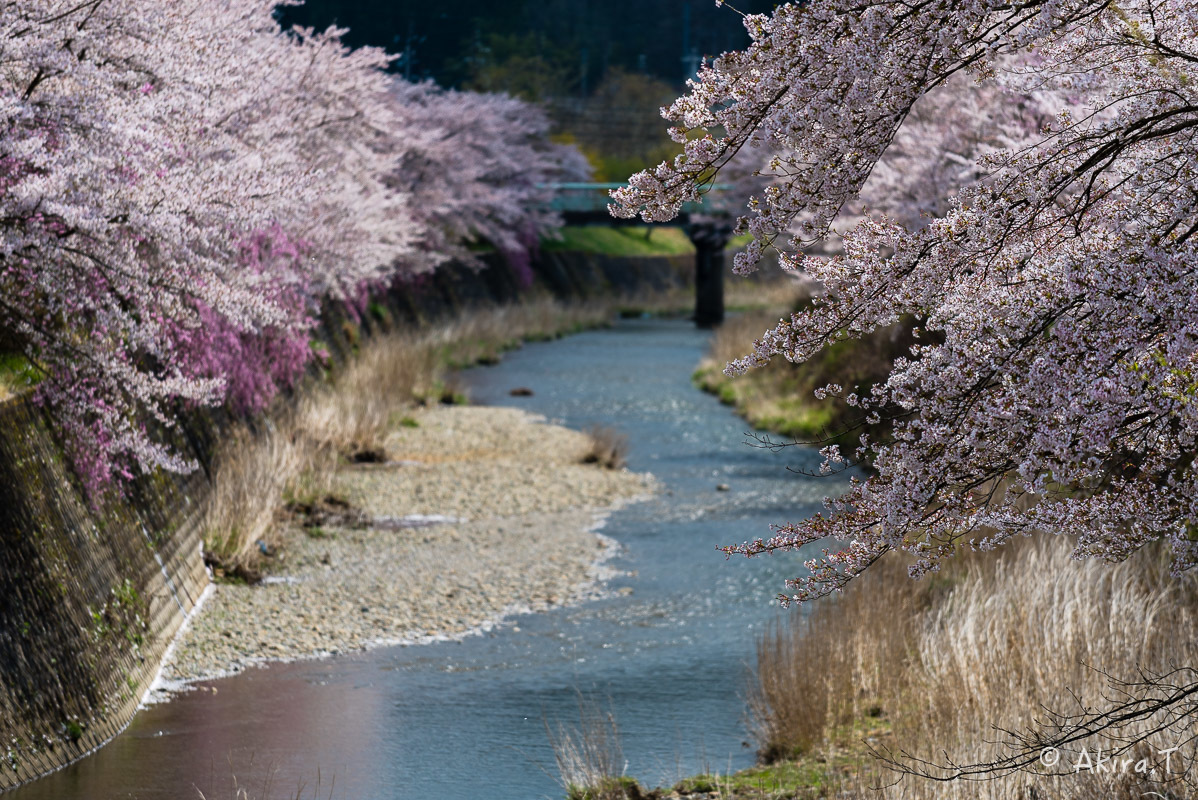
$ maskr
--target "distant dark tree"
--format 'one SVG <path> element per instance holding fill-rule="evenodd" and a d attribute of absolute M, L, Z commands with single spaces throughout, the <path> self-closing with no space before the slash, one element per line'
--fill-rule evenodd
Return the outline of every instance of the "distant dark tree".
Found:
<path fill-rule="evenodd" d="M 622 181 L 631 173 L 672 157 L 681 149 L 669 137 L 660 113 L 661 107 L 671 102 L 674 92 L 670 84 L 648 75 L 629 72 L 617 67 L 611 69 L 591 96 L 579 102 L 559 101 L 556 108 L 559 125 L 583 151 L 595 166 L 597 179 L 608 181 Z"/>
<path fill-rule="evenodd" d="M 570 92 L 586 95 L 597 89 L 610 67 L 645 72 L 678 87 L 700 58 L 746 47 L 749 39 L 739 16 L 728 8 L 718 8 L 713 0 L 456 0 L 451 4 L 431 4 L 423 0 L 307 0 L 303 5 L 281 9 L 283 23 L 322 28 L 334 23 L 350 29 L 345 41 L 354 46 L 371 44 L 398 54 L 406 50 L 415 58 L 411 64 L 399 63 L 392 69 L 411 70 L 411 77 L 432 77 L 445 86 L 464 87 L 474 79 L 473 71 L 461 69 L 480 41 L 490 46 L 492 36 L 523 38 L 535 57 L 537 40 L 548 42 L 570 54 L 566 62 Z M 770 12 L 775 4 L 772 0 L 736 0 L 736 8 L 747 13 Z M 542 52 L 540 58 L 556 63 Z"/>
<path fill-rule="evenodd" d="M 462 76 L 460 83 L 463 88 L 480 92 L 503 93 L 529 101 L 538 102 L 565 96 L 573 91 L 580 81 L 577 69 L 573 69 L 574 56 L 570 51 L 550 44 L 542 34 L 529 34 L 521 35 L 492 34 L 484 39 L 480 37 L 468 53 L 456 67 Z"/>

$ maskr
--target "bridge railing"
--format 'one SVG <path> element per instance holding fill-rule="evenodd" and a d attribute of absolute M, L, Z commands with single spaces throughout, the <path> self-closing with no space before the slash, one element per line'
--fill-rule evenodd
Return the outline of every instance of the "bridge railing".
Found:
<path fill-rule="evenodd" d="M 694 322 L 701 327 L 714 327 L 724 319 L 724 298 L 723 285 L 725 266 L 724 251 L 733 230 L 731 220 L 715 202 L 707 204 L 689 203 L 683 205 L 677 222 L 684 224 L 688 235 L 695 247 L 695 286 L 696 298 Z M 553 192 L 552 209 L 562 214 L 568 224 L 595 225 L 612 225 L 621 222 L 609 216 L 610 191 L 628 185 L 623 183 L 563 183 L 542 185 Z M 722 187 L 715 185 L 709 191 L 718 193 Z M 705 216 L 701 222 L 694 217 L 700 214 Z"/>
<path fill-rule="evenodd" d="M 610 183 L 563 182 L 543 184 L 543 188 L 553 191 L 553 199 L 550 204 L 551 209 L 560 213 L 606 215 L 608 206 L 611 202 L 610 192 L 615 189 L 626 187 L 627 183 L 614 182 Z M 684 215 L 703 213 L 715 213 L 711 203 L 685 203 L 680 213 Z M 710 192 L 718 193 L 723 187 L 717 184 L 711 188 Z"/>

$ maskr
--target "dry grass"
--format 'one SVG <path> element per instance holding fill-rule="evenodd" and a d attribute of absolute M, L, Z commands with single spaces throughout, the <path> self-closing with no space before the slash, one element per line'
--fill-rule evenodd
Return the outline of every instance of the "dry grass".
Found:
<path fill-rule="evenodd" d="M 752 706 L 764 757 L 817 757 L 830 764 L 850 753 L 864 754 L 863 738 L 874 748 L 943 763 L 949 758 L 959 764 L 988 762 L 1003 753 L 1000 731 L 1021 731 L 1038 725 L 1048 710 L 1067 713 L 1107 707 L 1115 694 L 1111 678 L 1136 680 L 1142 671 L 1157 673 L 1198 661 L 1198 593 L 1195 579 L 1171 579 L 1160 553 L 1144 553 L 1120 565 L 1072 561 L 1064 539 L 1040 538 L 1009 546 L 1000 554 L 971 555 L 941 576 L 916 583 L 906 578 L 900 563 L 883 563 L 838 599 L 820 603 L 807 618 L 795 615 L 793 628 L 774 631 L 762 640 L 758 652 L 759 685 Z M 1151 734 L 1136 758 L 1185 742 L 1171 762 L 1190 771 L 1165 785 L 1140 781 L 1136 776 L 1083 771 L 1063 778 L 1048 778 L 1027 770 L 990 781 L 945 783 L 910 777 L 880 793 L 882 797 L 986 800 L 1017 797 L 1130 798 L 1155 790 L 1168 797 L 1192 796 L 1198 716 L 1192 704 L 1187 715 L 1154 733 L 1164 716 L 1132 723 L 1078 743 L 1094 754 L 1126 739 Z M 895 774 L 866 758 L 863 773 L 875 785 L 893 783 Z M 1080 757 L 1077 750 L 1062 755 L 1070 768 Z"/>
<path fill-rule="evenodd" d="M 753 341 L 778 323 L 789 311 L 790 305 L 772 308 L 752 310 L 729 318 L 716 330 L 710 341 L 706 360 L 720 369 L 729 362 L 743 356 L 751 350 Z"/>
<path fill-rule="evenodd" d="M 560 782 L 569 800 L 628 800 L 641 797 L 636 781 L 624 777 L 626 762 L 623 755 L 619 731 L 613 714 L 579 694 L 578 699 L 579 723 L 575 726 L 567 726 L 560 721 L 555 731 L 545 720 L 546 731 L 554 752 Z"/>
<path fill-rule="evenodd" d="M 418 398 L 430 395 L 438 381 L 440 368 L 434 344 L 423 335 L 393 334 L 368 342 L 333 381 L 311 386 L 292 407 L 266 423 L 265 430 L 254 436 L 244 425 L 227 438 L 217 458 L 212 491 L 205 511 L 206 551 L 211 562 L 227 573 L 249 580 L 256 579 L 263 548 L 269 552 L 282 545 L 279 519 L 287 503 L 312 505 L 330 494 L 334 474 L 343 460 L 386 460 L 382 442 L 395 416 Z"/>
<path fill-rule="evenodd" d="M 869 576 L 807 615 L 795 610 L 789 624 L 775 626 L 757 642 L 757 682 L 750 697 L 751 718 L 760 748 L 759 757 L 767 763 L 810 754 L 829 742 L 841 728 L 861 719 L 877 718 L 885 700 L 896 695 L 898 680 L 923 614 L 929 606 L 931 594 L 938 590 L 929 580 L 913 584 L 897 559 L 876 564 Z M 881 612 L 888 614 L 886 624 L 875 627 L 863 623 Z"/>
<path fill-rule="evenodd" d="M 316 778 L 310 786 L 307 781 L 300 781 L 294 791 L 282 791 L 276 793 L 277 768 L 269 767 L 256 785 L 239 779 L 233 768 L 232 758 L 230 754 L 228 765 L 228 776 L 221 781 L 224 785 L 219 787 L 215 785 L 217 781 L 210 776 L 206 792 L 193 784 L 196 800 L 219 800 L 224 797 L 230 800 L 304 800 L 332 800 L 339 796 L 336 791 L 337 782 L 335 773 L 326 787 L 320 769 L 317 767 Z M 255 758 L 252 753 L 245 768 L 250 771 L 253 767 Z M 216 769 L 214 764 L 212 771 L 215 775 Z"/>
<path fill-rule="evenodd" d="M 242 424 L 224 440 L 214 464 L 212 489 L 205 507 L 205 559 L 216 568 L 218 577 L 235 577 L 252 581 L 257 579 L 261 552 L 259 542 L 268 549 L 278 546 L 277 518 L 283 508 L 285 495 L 301 473 L 315 460 L 308 441 L 297 437 L 294 419 L 290 417 L 278 425 L 270 425 L 263 434 L 256 436 Z"/>
<path fill-rule="evenodd" d="M 589 448 L 581 459 L 582 463 L 597 464 L 608 469 L 620 469 L 625 466 L 628 447 L 627 436 L 609 427 L 597 426 L 592 426 L 586 432 L 589 438 Z"/>
<path fill-rule="evenodd" d="M 504 351 L 520 346 L 522 341 L 542 341 L 557 338 L 566 334 L 605 325 L 614 316 L 615 304 L 604 302 L 568 305 L 549 299 L 541 299 L 464 315 L 427 333 L 427 338 L 450 366 L 496 363 Z"/>
<path fill-rule="evenodd" d="M 382 449 L 382 442 L 391 426 L 396 413 L 434 392 L 443 373 L 434 342 L 426 335 L 398 332 L 365 342 L 359 352 L 323 390 L 310 393 L 299 403 L 298 428 L 320 447 L 335 450 L 352 458 L 358 454 Z"/>
<path fill-rule="evenodd" d="M 781 312 L 791 308 L 802 298 L 809 295 L 805 285 L 789 277 L 766 279 L 746 279 L 734 277 L 725 284 L 725 305 L 730 310 L 746 312 L 754 311 Z M 762 329 L 754 335 L 761 335 Z"/>
<path fill-rule="evenodd" d="M 415 403 L 465 401 L 464 391 L 447 373 L 447 366 L 479 363 L 526 338 L 545 338 L 605 322 L 612 310 L 604 305 L 570 306 L 542 300 L 525 306 L 476 311 L 429 330 L 393 333 L 363 342 L 358 355 L 326 382 L 307 387 L 294 405 L 265 423 L 265 430 L 253 435 L 247 426 L 240 426 L 225 442 L 216 459 L 212 490 L 205 513 L 206 551 L 210 561 L 227 575 L 253 581 L 258 578 L 263 548 L 269 553 L 282 545 L 280 519 L 286 506 L 314 508 L 330 496 L 336 471 L 345 461 L 386 461 L 385 435 Z"/>
<path fill-rule="evenodd" d="M 844 340 L 826 348 L 805 364 L 793 364 L 777 356 L 769 365 L 736 378 L 729 378 L 722 373 L 724 365 L 751 352 L 754 340 L 776 325 L 786 311 L 775 309 L 748 312 L 730 319 L 721 326 L 712 338 L 708 355 L 695 371 L 693 379 L 699 387 L 716 395 L 757 428 L 808 442 L 837 442 L 847 452 L 851 452 L 859 442 L 861 413 L 836 397 L 821 401 L 814 397 L 814 390 L 833 383 L 862 395 L 870 385 L 888 376 L 895 357 L 907 354 L 911 341 L 909 325 L 896 325 L 861 339 Z M 884 437 L 884 424 L 866 428 L 875 440 Z"/>

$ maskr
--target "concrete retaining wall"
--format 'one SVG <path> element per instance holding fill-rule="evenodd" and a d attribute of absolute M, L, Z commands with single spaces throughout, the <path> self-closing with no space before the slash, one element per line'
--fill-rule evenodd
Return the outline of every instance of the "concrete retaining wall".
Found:
<path fill-rule="evenodd" d="M 40 408 L 26 397 L 0 406 L 0 788 L 16 785 L 72 761 L 113 737 L 127 724 L 156 671 L 166 646 L 207 585 L 195 512 L 208 486 L 203 472 L 187 477 L 156 475 L 126 487 L 126 496 L 94 509 L 84 497 Z"/>

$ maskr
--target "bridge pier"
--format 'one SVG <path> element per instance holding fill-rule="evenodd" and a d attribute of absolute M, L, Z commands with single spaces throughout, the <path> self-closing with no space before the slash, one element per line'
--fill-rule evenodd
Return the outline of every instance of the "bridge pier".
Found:
<path fill-rule="evenodd" d="M 696 249 L 696 296 L 694 322 L 701 328 L 717 327 L 725 317 L 724 294 L 725 250 L 732 236 L 733 224 L 722 212 L 718 203 L 713 206 L 710 202 L 704 207 L 697 202 L 684 203 L 676 219 L 683 227 Z M 547 209 L 561 214 L 566 223 L 572 225 L 612 225 L 613 221 L 608 210 L 611 190 L 628 186 L 623 183 L 550 183 L 542 187 L 553 191 L 553 199 Z M 721 189 L 718 184 L 709 188 L 715 192 Z"/>
<path fill-rule="evenodd" d="M 686 228 L 689 237 L 696 249 L 695 298 L 694 322 L 699 328 L 712 328 L 721 324 L 725 317 L 724 296 L 725 250 L 732 236 L 733 226 L 728 220 L 707 220 L 700 222 L 691 222 Z"/>

